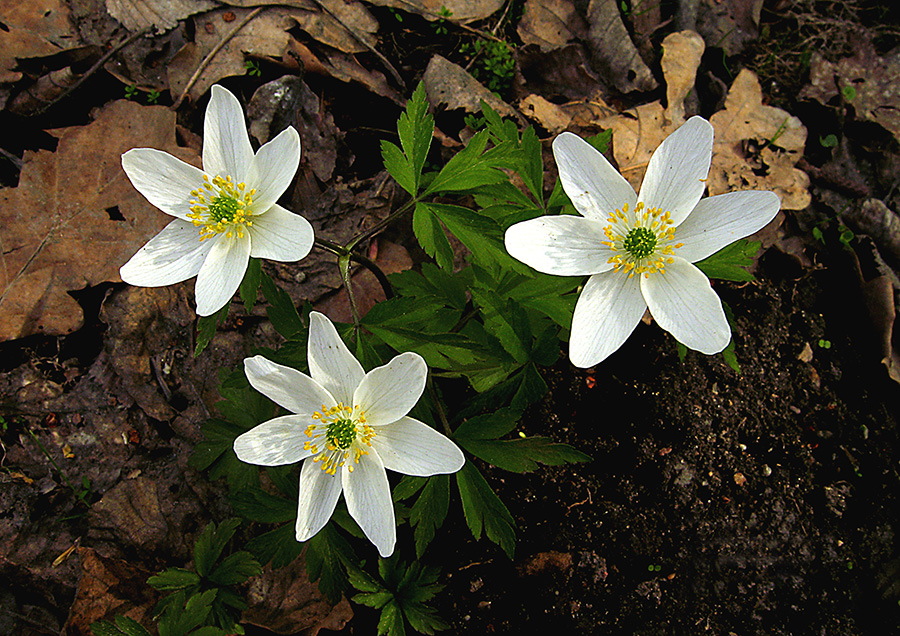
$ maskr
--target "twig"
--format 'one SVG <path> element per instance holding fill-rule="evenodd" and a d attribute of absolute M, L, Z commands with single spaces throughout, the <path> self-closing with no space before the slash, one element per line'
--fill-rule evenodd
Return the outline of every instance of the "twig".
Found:
<path fill-rule="evenodd" d="M 33 115 L 41 115 L 57 103 L 64 99 L 78 88 L 89 78 L 96 72 L 114 55 L 122 49 L 149 32 L 151 27 L 146 27 L 145 29 L 131 34 L 104 54 L 98 61 L 75 82 L 59 95 L 55 98 L 37 110 Z"/>
<path fill-rule="evenodd" d="M 453 432 L 451 428 L 445 412 L 439 395 L 434 385 L 431 374 L 428 375 L 426 382 L 426 386 L 429 394 L 434 404 L 437 411 L 438 417 L 447 436 L 452 436 Z"/>
<path fill-rule="evenodd" d="M 345 29 L 360 43 L 378 58 L 402 89 L 405 92 L 407 88 L 406 84 L 396 69 L 384 55 L 373 46 L 366 41 L 358 32 L 345 23 L 319 0 L 314 0 L 315 4 L 318 5 L 321 10 L 328 15 Z"/>
<path fill-rule="evenodd" d="M 261 13 L 269 7 L 266 6 L 259 6 L 248 14 L 229 31 L 201 62 L 189 80 L 182 92 L 172 106 L 171 110 L 177 110 L 195 83 L 214 57 L 242 28 Z"/>
<path fill-rule="evenodd" d="M 350 259 L 368 269 L 376 278 L 380 284 L 385 294 L 386 299 L 394 298 L 394 293 L 392 287 L 386 276 L 379 266 L 369 258 L 355 253 L 349 252 Z M 344 248 L 336 243 L 316 237 L 314 240 L 314 244 L 338 256 L 344 253 Z"/>
<path fill-rule="evenodd" d="M 350 251 L 361 242 L 369 238 L 381 230 L 395 220 L 396 218 L 409 211 L 418 200 L 412 198 L 411 200 L 368 229 L 355 236 L 347 243 L 346 248 Z"/>

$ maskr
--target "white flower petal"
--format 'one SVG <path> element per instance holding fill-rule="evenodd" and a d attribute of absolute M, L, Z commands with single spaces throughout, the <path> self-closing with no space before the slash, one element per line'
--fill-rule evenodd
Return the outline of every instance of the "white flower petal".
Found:
<path fill-rule="evenodd" d="M 197 314 L 201 316 L 209 316 L 221 309 L 232 297 L 238 289 L 246 271 L 249 259 L 250 247 L 250 237 L 245 233 L 242 239 L 235 234 L 230 238 L 224 233 L 208 240 L 214 241 L 198 274 L 195 289 L 197 308 Z"/>
<path fill-rule="evenodd" d="M 190 222 L 175 219 L 139 250 L 120 270 L 122 280 L 132 285 L 148 287 L 164 286 L 184 281 L 197 275 L 211 246 L 208 241 L 200 242 L 197 228 Z"/>
<path fill-rule="evenodd" d="M 367 373 L 360 383 L 353 396 L 353 404 L 361 407 L 365 414 L 366 422 L 372 426 L 381 426 L 393 423 L 409 413 L 418 401 L 424 391 L 427 374 L 427 366 L 423 358 L 416 353 L 406 352 L 395 357 L 387 364 L 374 369 Z"/>
<path fill-rule="evenodd" d="M 622 272 L 608 272 L 589 277 L 575 306 L 570 341 L 570 360 L 577 367 L 585 368 L 598 364 L 618 349 L 635 329 L 646 309 L 646 305 L 640 291 L 639 276 L 630 277 Z"/>
<path fill-rule="evenodd" d="M 246 180 L 248 189 L 257 189 L 253 199 L 253 210 L 265 210 L 274 205 L 291 184 L 298 168 L 300 159 L 300 136 L 294 128 L 288 127 L 277 136 L 262 146 L 253 158 Z"/>
<path fill-rule="evenodd" d="M 309 376 L 295 369 L 272 362 L 260 355 L 244 359 L 245 373 L 251 385 L 258 391 L 279 405 L 291 412 L 309 418 L 324 405 L 328 408 L 335 406 L 336 402 L 329 392 Z"/>
<path fill-rule="evenodd" d="M 301 216 L 293 213 L 276 204 L 263 214 L 252 217 L 252 225 L 248 229 L 251 240 L 251 257 L 284 262 L 297 262 L 309 254 L 314 241 L 314 232 L 309 222 Z"/>
<path fill-rule="evenodd" d="M 303 433 L 310 420 L 309 416 L 287 415 L 267 421 L 242 434 L 235 439 L 233 447 L 238 459 L 246 463 L 263 466 L 277 466 L 295 463 L 310 456 L 312 452 L 303 448 L 308 437 Z"/>
<path fill-rule="evenodd" d="M 731 337 L 730 329 L 719 298 L 712 288 L 708 279 L 698 268 L 681 258 L 675 258 L 673 262 L 666 265 L 665 273 L 652 275 L 648 278 L 641 278 L 641 288 L 652 315 L 661 328 L 669 332 L 680 342 L 690 348 L 709 355 L 719 352 L 727 346 Z"/>
<path fill-rule="evenodd" d="M 633 208 L 637 200 L 633 188 L 602 154 L 581 138 L 571 133 L 564 132 L 556 137 L 553 143 L 553 150 L 563 188 L 577 210 L 585 217 L 602 222 L 616 209 L 620 209 L 626 204 Z"/>
<path fill-rule="evenodd" d="M 246 180 L 254 156 L 247 131 L 242 108 L 236 97 L 226 89 L 218 85 L 213 85 L 211 91 L 211 97 L 207 108 L 204 126 L 204 139 L 202 153 L 204 170 L 212 176 L 219 175 L 223 177 L 230 175 L 237 184 Z"/>
<path fill-rule="evenodd" d="M 377 452 L 385 468 L 402 474 L 418 476 L 453 473 L 462 468 L 465 458 L 461 450 L 448 438 L 424 423 L 409 417 L 404 417 L 393 423 L 377 428 L 375 437 L 371 440 L 373 449 Z"/>
<path fill-rule="evenodd" d="M 133 185 L 151 204 L 168 214 L 186 220 L 190 209 L 191 192 L 203 184 L 203 171 L 163 151 L 149 148 L 135 148 L 124 153 L 121 160 L 123 169 Z"/>
<path fill-rule="evenodd" d="M 365 375 L 364 369 L 343 342 L 330 320 L 321 313 L 313 311 L 310 315 L 310 322 L 308 348 L 308 362 L 312 378 L 327 390 L 336 401 L 348 406 L 352 406 L 354 392 Z"/>
<path fill-rule="evenodd" d="M 579 216 L 564 215 L 560 216 L 544 216 L 514 224 L 505 231 L 505 246 L 510 255 L 538 271 L 549 274 L 564 276 L 588 275 L 607 271 L 614 266 L 607 261 L 614 252 L 600 243 L 608 240 L 603 232 L 604 225 L 594 220 Z"/>
<path fill-rule="evenodd" d="M 368 538 L 377 548 L 381 557 L 388 557 L 393 553 L 396 537 L 396 526 L 393 505 L 389 485 L 384 467 L 377 455 L 372 453 L 362 456 L 351 473 L 346 467 L 341 471 L 344 493 L 349 513 L 358 524 Z"/>
<path fill-rule="evenodd" d="M 764 191 L 741 191 L 706 198 L 701 200 L 683 223 L 677 227 L 674 239 L 684 245 L 676 251 L 678 256 L 690 262 L 696 262 L 709 256 L 737 240 L 755 233 L 774 219 L 780 208 L 780 199 L 774 192 Z"/>
<path fill-rule="evenodd" d="M 679 225 L 691 211 L 700 199 L 705 189 L 711 161 L 714 129 L 703 117 L 696 116 L 691 118 L 662 142 L 652 155 L 642 184 L 639 199 L 647 206 L 669 211 L 675 226 Z"/>
<path fill-rule="evenodd" d="M 321 469 L 321 464 L 314 462 L 312 458 L 308 458 L 303 463 L 301 470 L 299 486 L 298 515 L 295 528 L 296 538 L 299 542 L 307 541 L 321 530 L 331 517 L 342 489 L 341 477 L 327 473 Z"/>

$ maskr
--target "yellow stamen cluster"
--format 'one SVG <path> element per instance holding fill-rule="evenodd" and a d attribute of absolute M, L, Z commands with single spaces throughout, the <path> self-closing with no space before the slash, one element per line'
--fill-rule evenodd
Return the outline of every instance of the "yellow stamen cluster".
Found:
<path fill-rule="evenodd" d="M 191 192 L 191 213 L 187 215 L 195 226 L 199 227 L 199 237 L 201 241 L 223 233 L 230 239 L 236 233 L 239 238 L 243 238 L 244 227 L 252 226 L 251 216 L 249 208 L 256 193 L 255 189 L 246 190 L 246 184 L 242 182 L 235 184 L 231 176 L 222 177 L 217 175 L 211 179 L 204 173 L 201 187 Z"/>
<path fill-rule="evenodd" d="M 674 249 L 682 247 L 683 243 L 674 243 L 675 229 L 670 213 L 659 208 L 648 208 L 640 201 L 632 212 L 626 203 L 622 209 L 616 209 L 607 220 L 609 224 L 604 229 L 604 234 L 608 240 L 601 242 L 616 253 L 607 260 L 614 265 L 613 271 L 625 271 L 631 277 L 642 274 L 647 278 L 652 273 L 664 273 L 666 264 L 673 262 Z"/>
<path fill-rule="evenodd" d="M 321 422 L 320 424 L 309 424 L 304 433 L 309 438 L 304 444 L 304 449 L 313 452 L 313 462 L 321 462 L 322 470 L 332 475 L 336 474 L 337 469 L 346 465 L 351 473 L 362 456 L 369 454 L 368 448 L 376 434 L 374 429 L 366 423 L 365 413 L 358 405 L 351 407 L 339 402 L 337 406 L 329 407 L 322 405 L 322 410 L 312 414 L 312 418 Z"/>

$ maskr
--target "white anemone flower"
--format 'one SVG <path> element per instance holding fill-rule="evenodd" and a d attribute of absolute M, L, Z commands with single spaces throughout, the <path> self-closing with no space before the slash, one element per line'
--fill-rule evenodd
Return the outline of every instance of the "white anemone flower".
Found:
<path fill-rule="evenodd" d="M 201 170 L 159 150 L 148 148 L 132 149 L 122 155 L 122 166 L 135 188 L 154 206 L 176 218 L 136 253 L 119 271 L 123 281 L 136 286 L 152 287 L 170 285 L 196 276 L 195 294 L 198 314 L 204 316 L 214 314 L 228 302 L 239 287 L 247 268 L 249 257 L 288 262 L 300 260 L 308 254 L 313 244 L 313 229 L 306 219 L 290 212 L 276 203 L 292 182 L 300 160 L 300 139 L 296 130 L 289 127 L 253 153 L 240 104 L 234 94 L 215 84 L 206 112 Z"/>
<path fill-rule="evenodd" d="M 464 454 L 451 440 L 424 423 L 407 416 L 424 391 L 428 366 L 420 355 L 409 352 L 398 355 L 387 364 L 365 373 L 357 359 L 351 354 L 326 316 L 314 311 L 310 315 L 308 358 L 311 377 L 297 370 L 272 362 L 261 356 L 244 359 L 245 372 L 253 387 L 293 414 L 272 419 L 239 436 L 234 443 L 235 454 L 244 462 L 264 466 L 286 465 L 303 460 L 300 476 L 296 540 L 305 541 L 318 533 L 330 518 L 343 490 L 349 512 L 383 558 L 392 554 L 396 539 L 396 526 L 391 493 L 385 469 L 419 477 L 457 472 L 464 464 Z"/>
<path fill-rule="evenodd" d="M 739 191 L 702 199 L 712 156 L 713 128 L 704 118 L 694 116 L 663 141 L 651 157 L 639 195 L 598 150 L 574 134 L 562 132 L 552 145 L 562 185 L 580 215 L 542 216 L 510 226 L 505 235 L 505 246 L 512 256 L 542 273 L 567 276 L 590 275 L 575 306 L 570 341 L 570 360 L 582 369 L 599 363 L 617 350 L 634 330 L 647 308 L 657 323 L 687 347 L 710 355 L 726 348 L 732 336 L 721 302 L 706 276 L 694 264 L 735 241 L 756 232 L 772 220 L 781 206 L 777 195 L 767 191 Z"/>

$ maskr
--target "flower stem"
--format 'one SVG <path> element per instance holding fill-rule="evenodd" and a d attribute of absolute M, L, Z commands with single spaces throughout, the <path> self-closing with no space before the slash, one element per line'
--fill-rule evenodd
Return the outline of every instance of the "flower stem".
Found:
<path fill-rule="evenodd" d="M 351 260 L 363 266 L 371 272 L 376 278 L 384 291 L 386 299 L 394 298 L 394 293 L 391 285 L 383 271 L 375 262 L 365 256 L 347 251 Z M 340 257 L 345 252 L 346 248 L 326 239 L 317 238 L 314 239 L 316 245 L 325 250 Z"/>
<path fill-rule="evenodd" d="M 443 407 L 443 404 L 439 395 L 434 385 L 432 376 L 429 372 L 426 382 L 426 386 L 433 403 L 434 403 L 438 416 L 446 435 L 452 438 L 452 430 Z"/>
<path fill-rule="evenodd" d="M 352 288 L 350 273 L 350 253 L 338 255 L 338 265 L 343 283 L 348 295 L 349 303 L 354 324 L 355 329 L 358 335 L 360 324 L 360 318 L 359 311 L 357 306 Z"/>
<path fill-rule="evenodd" d="M 418 201 L 418 199 L 413 198 L 396 210 L 370 228 L 362 232 L 353 238 L 346 244 L 346 248 L 350 250 L 354 249 L 359 243 L 369 238 L 391 223 L 397 218 L 410 210 Z"/>

